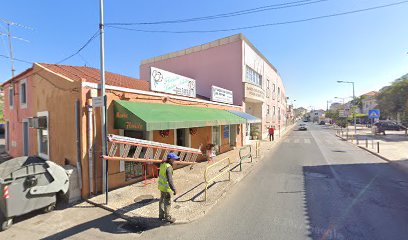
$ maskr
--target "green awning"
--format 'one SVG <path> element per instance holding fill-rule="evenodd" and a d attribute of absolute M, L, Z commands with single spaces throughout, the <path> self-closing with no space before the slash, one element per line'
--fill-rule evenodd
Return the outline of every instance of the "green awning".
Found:
<path fill-rule="evenodd" d="M 237 124 L 241 124 L 246 123 L 246 120 L 227 111 L 217 109 L 169 104 L 134 102 L 119 100 L 114 102 L 114 125 L 115 129 L 124 129 L 148 131 L 198 127 Z"/>

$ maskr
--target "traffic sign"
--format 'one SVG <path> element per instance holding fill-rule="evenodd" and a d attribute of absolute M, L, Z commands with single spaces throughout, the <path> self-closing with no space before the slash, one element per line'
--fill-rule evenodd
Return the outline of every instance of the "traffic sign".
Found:
<path fill-rule="evenodd" d="M 104 105 L 104 100 L 103 96 L 98 96 L 100 97 L 93 97 L 92 100 L 92 107 L 103 107 Z"/>
<path fill-rule="evenodd" d="M 368 115 L 370 119 L 375 119 L 380 117 L 380 110 L 378 109 L 371 109 L 370 111 L 369 109 Z"/>

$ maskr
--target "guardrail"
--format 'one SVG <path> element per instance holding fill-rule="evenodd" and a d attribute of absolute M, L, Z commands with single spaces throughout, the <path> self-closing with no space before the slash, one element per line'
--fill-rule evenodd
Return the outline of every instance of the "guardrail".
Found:
<path fill-rule="evenodd" d="M 205 187 L 205 202 L 207 199 L 207 193 L 208 185 L 213 182 L 220 177 L 227 173 L 228 173 L 228 180 L 232 179 L 231 178 L 230 166 L 232 163 L 229 157 L 227 157 L 223 159 L 208 166 L 205 171 L 204 173 Z M 208 173 L 209 169 L 213 168 L 216 166 L 220 165 L 226 162 L 228 162 L 229 163 L 218 172 L 220 173 L 210 179 L 208 179 Z"/>

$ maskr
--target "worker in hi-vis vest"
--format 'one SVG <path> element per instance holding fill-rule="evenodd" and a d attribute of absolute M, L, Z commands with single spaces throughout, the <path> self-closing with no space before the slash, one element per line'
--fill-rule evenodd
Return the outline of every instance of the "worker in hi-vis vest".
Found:
<path fill-rule="evenodd" d="M 174 153 L 169 153 L 166 160 L 161 163 L 160 166 L 158 185 L 158 189 L 160 190 L 161 194 L 159 204 L 159 218 L 162 220 L 167 221 L 171 223 L 175 223 L 175 219 L 171 217 L 170 213 L 171 207 L 171 193 L 173 192 L 174 195 L 176 195 L 176 189 L 174 185 L 172 175 L 173 177 L 173 165 L 174 161 L 180 158 Z"/>

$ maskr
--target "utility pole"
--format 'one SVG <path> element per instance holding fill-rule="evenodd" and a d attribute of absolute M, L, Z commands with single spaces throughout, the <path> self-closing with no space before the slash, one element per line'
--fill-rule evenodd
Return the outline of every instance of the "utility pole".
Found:
<path fill-rule="evenodd" d="M 102 145 L 102 155 L 105 156 L 107 151 L 107 147 L 106 118 L 106 102 L 105 83 L 105 79 L 104 44 L 104 1 L 100 0 L 100 22 L 99 26 L 100 32 L 100 66 L 101 88 L 100 95 L 103 99 L 103 105 L 101 108 L 101 132 L 102 137 L 101 141 Z M 103 181 L 103 187 L 102 192 L 106 194 L 106 203 L 108 203 L 108 164 L 107 160 L 103 159 L 102 161 Z"/>
<path fill-rule="evenodd" d="M 0 21 L 4 22 L 7 26 L 7 33 L 1 33 L 0 31 L 0 35 L 7 35 L 8 40 L 9 54 L 10 61 L 11 65 L 11 73 L 12 79 L 15 75 L 14 60 L 12 44 L 12 38 L 17 39 L 22 41 L 29 42 L 29 41 L 22 38 L 12 36 L 11 33 L 10 27 L 11 25 L 20 27 L 32 30 L 32 28 L 27 26 L 22 25 L 8 20 L 0 18 Z"/>

